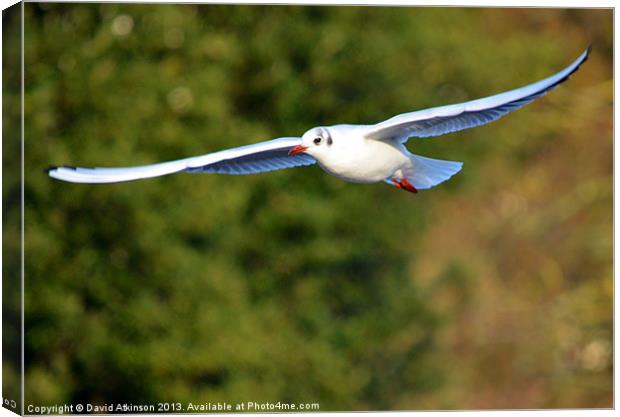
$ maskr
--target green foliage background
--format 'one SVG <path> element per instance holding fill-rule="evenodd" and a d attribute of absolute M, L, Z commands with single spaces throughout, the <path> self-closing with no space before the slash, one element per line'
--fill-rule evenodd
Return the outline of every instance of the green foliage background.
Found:
<path fill-rule="evenodd" d="M 152 5 L 26 3 L 25 43 L 26 191 L 26 404 L 186 401 L 248 401 L 319 402 L 322 410 L 361 410 L 572 407 L 610 407 L 612 397 L 612 10 Z M 49 165 L 130 165 L 176 159 L 281 136 L 299 135 L 312 126 L 342 123 L 371 123 L 405 111 L 481 97 L 531 82 L 557 72 L 593 43 L 591 60 L 567 83 L 539 101 L 491 125 L 432 140 L 411 140 L 408 147 L 420 154 L 466 162 L 462 173 L 438 188 L 414 196 L 384 185 L 346 184 L 312 167 L 244 177 L 185 174 L 138 182 L 99 186 L 67 184 L 49 179 L 42 170 Z"/>

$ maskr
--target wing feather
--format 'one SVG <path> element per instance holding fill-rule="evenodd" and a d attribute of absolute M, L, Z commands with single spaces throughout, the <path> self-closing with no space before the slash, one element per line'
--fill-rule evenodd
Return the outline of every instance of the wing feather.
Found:
<path fill-rule="evenodd" d="M 105 168 L 88 168 L 64 166 L 50 168 L 47 173 L 52 177 L 64 181 L 80 183 L 108 183 L 128 181 L 165 175 L 179 172 L 200 173 L 210 173 L 239 175 L 259 173 L 288 168 L 311 165 L 316 162 L 312 157 L 306 154 L 288 155 L 290 149 L 301 143 L 301 138 L 295 137 L 286 137 L 221 151 L 196 157 L 155 164 L 131 167 Z"/>
<path fill-rule="evenodd" d="M 384 140 L 390 139 L 404 142 L 410 137 L 432 137 L 486 124 L 498 119 L 504 115 L 525 105 L 542 96 L 570 77 L 588 57 L 591 48 L 588 48 L 579 58 L 563 70 L 552 76 L 524 87 L 484 98 L 462 103 L 432 108 L 401 114 L 372 126 L 366 136 L 371 139 Z"/>

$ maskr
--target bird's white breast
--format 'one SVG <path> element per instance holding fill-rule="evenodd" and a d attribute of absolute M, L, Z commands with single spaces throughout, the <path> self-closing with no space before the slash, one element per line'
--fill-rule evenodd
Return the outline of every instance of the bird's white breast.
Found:
<path fill-rule="evenodd" d="M 334 137 L 334 143 L 329 151 L 316 156 L 319 165 L 327 172 L 346 181 L 360 183 L 369 183 L 378 182 L 390 177 L 398 170 L 410 163 L 409 157 L 403 151 L 398 144 L 388 142 L 366 139 L 356 131 L 348 131 L 344 129 L 338 129 L 330 128 L 330 132 Z"/>

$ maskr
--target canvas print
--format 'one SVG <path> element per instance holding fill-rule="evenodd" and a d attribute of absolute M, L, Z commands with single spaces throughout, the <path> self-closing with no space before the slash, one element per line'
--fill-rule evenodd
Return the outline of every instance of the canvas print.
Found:
<path fill-rule="evenodd" d="M 3 406 L 19 414 L 208 413 L 595 408 L 613 407 L 613 211 L 613 9 L 79 3 L 27 3 L 3 11 Z"/>

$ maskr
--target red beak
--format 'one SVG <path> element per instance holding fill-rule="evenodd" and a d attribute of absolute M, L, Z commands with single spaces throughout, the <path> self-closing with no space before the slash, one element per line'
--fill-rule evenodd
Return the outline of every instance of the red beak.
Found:
<path fill-rule="evenodd" d="M 297 145 L 290 150 L 288 154 L 290 156 L 306 151 L 309 148 L 301 145 Z"/>

